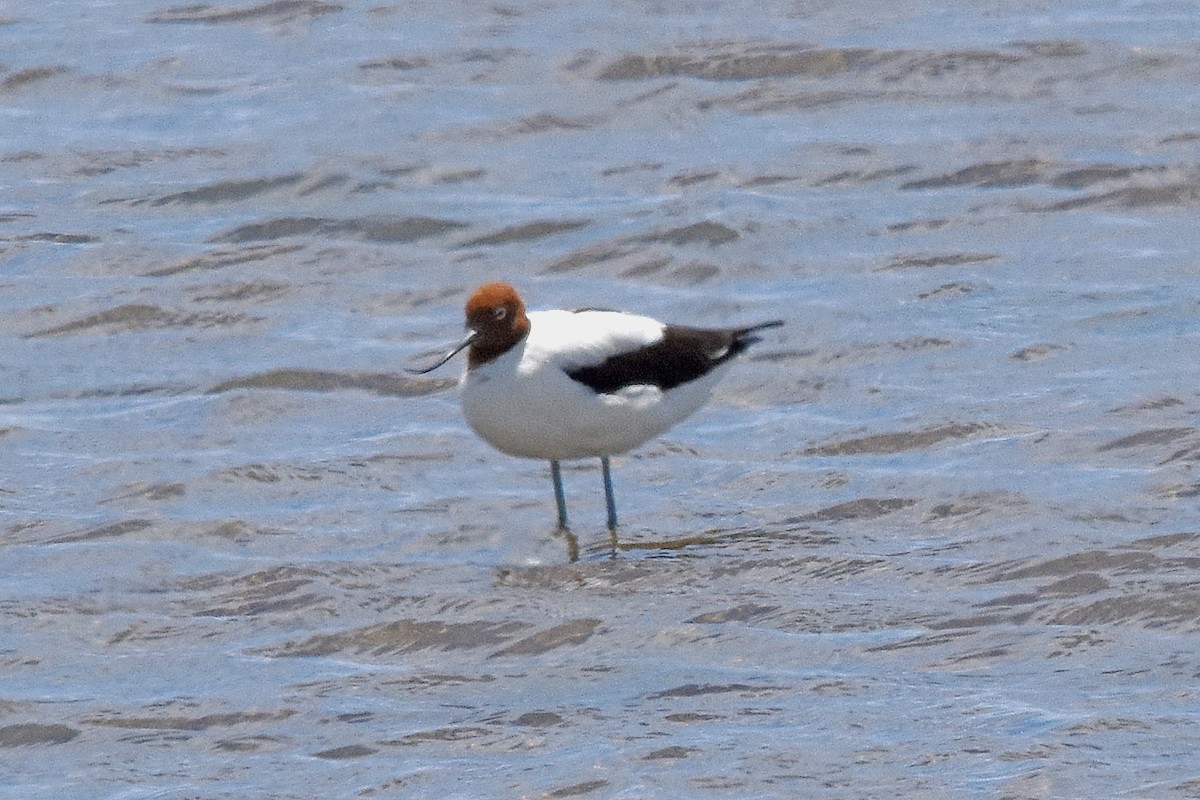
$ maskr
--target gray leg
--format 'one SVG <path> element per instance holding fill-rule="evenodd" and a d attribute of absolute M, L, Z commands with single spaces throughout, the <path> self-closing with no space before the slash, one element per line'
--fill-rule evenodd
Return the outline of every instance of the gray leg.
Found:
<path fill-rule="evenodd" d="M 577 563 L 579 560 L 579 544 L 576 535 L 568 529 L 564 528 L 559 530 L 567 542 L 567 553 L 568 563 Z"/>
<path fill-rule="evenodd" d="M 610 531 L 615 531 L 617 527 L 617 517 L 611 475 L 609 458 L 606 456 L 601 456 L 601 462 L 606 501 L 607 515 L 607 525 Z"/>
<path fill-rule="evenodd" d="M 568 523 L 564 492 L 562 483 L 560 463 L 556 460 L 550 460 L 553 485 L 558 514 L 558 524 L 560 529 L 567 529 Z"/>

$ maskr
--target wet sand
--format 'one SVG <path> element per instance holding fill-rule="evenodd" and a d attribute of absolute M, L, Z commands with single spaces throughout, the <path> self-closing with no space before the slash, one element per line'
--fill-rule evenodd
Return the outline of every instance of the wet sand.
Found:
<path fill-rule="evenodd" d="M 1196 214 L 1200 199 L 1200 73 L 1194 9 L 1185 4 L 765 6 L 751 15 L 712 6 L 577 3 L 362 5 L 305 1 L 180 5 L 141 1 L 79 8 L 16 1 L 2 12 L 0 270 L 0 567 L 4 622 L 0 645 L 0 795 L 13 798 L 608 797 L 1200 797 L 1196 680 L 1200 672 L 1200 554 Z M 459 336 L 464 294 L 489 279 L 512 280 L 533 307 L 609 306 L 702 325 L 788 320 L 730 373 L 706 411 L 613 465 L 623 526 L 613 552 L 595 463 L 564 470 L 575 540 L 556 532 L 547 466 L 493 453 L 460 420 L 453 367 L 416 379 L 401 368 Z"/>

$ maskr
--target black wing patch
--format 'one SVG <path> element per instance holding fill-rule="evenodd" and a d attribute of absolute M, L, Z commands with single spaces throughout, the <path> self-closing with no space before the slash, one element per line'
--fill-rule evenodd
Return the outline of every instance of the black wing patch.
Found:
<path fill-rule="evenodd" d="M 777 320 L 741 329 L 705 329 L 676 326 L 665 326 L 662 340 L 645 347 L 610 357 L 600 364 L 567 371 L 569 377 L 587 386 L 599 394 L 609 394 L 632 385 L 653 385 L 664 391 L 697 379 L 739 354 L 760 339 L 754 333 L 762 329 L 783 325 L 782 321 Z"/>

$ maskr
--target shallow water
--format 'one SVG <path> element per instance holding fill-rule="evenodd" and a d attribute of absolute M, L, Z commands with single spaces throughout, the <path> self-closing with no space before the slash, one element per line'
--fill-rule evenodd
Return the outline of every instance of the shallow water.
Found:
<path fill-rule="evenodd" d="M 0 576 L 0 793 L 11 798 L 380 797 L 1199 797 L 1200 557 L 1196 214 L 1200 199 L 1200 19 L 1191 3 L 760 4 L 749 14 L 716 3 L 360 4 L 299 0 L 229 5 L 14 3 L 0 17 L 0 336 Z M 463 296 L 481 280 L 513 280 L 533 307 L 609 305 L 705 325 L 788 319 L 733 370 L 702 414 L 614 464 L 623 529 L 612 552 L 596 464 L 570 465 L 565 478 L 576 540 L 555 533 L 547 467 L 491 452 L 460 421 L 452 368 L 418 379 L 401 369 L 459 336 Z"/>

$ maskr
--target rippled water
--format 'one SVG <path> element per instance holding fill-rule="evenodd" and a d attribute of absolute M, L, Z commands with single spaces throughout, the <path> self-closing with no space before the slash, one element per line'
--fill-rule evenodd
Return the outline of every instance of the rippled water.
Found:
<path fill-rule="evenodd" d="M 1200 202 L 1200 16 L 1191 2 L 877 4 L 423 3 L 14 3 L 0 11 L 0 376 L 0 793 L 13 798 L 422 797 L 1200 797 L 1200 556 L 1196 212 Z M 480 281 L 512 280 L 533 307 L 612 306 L 705 325 L 789 320 L 733 370 L 705 412 L 615 464 L 623 529 L 612 553 L 596 465 L 572 465 L 565 477 L 576 542 L 555 533 L 547 467 L 491 452 L 460 421 L 451 369 L 417 380 L 401 368 L 459 336 L 464 295 Z"/>

